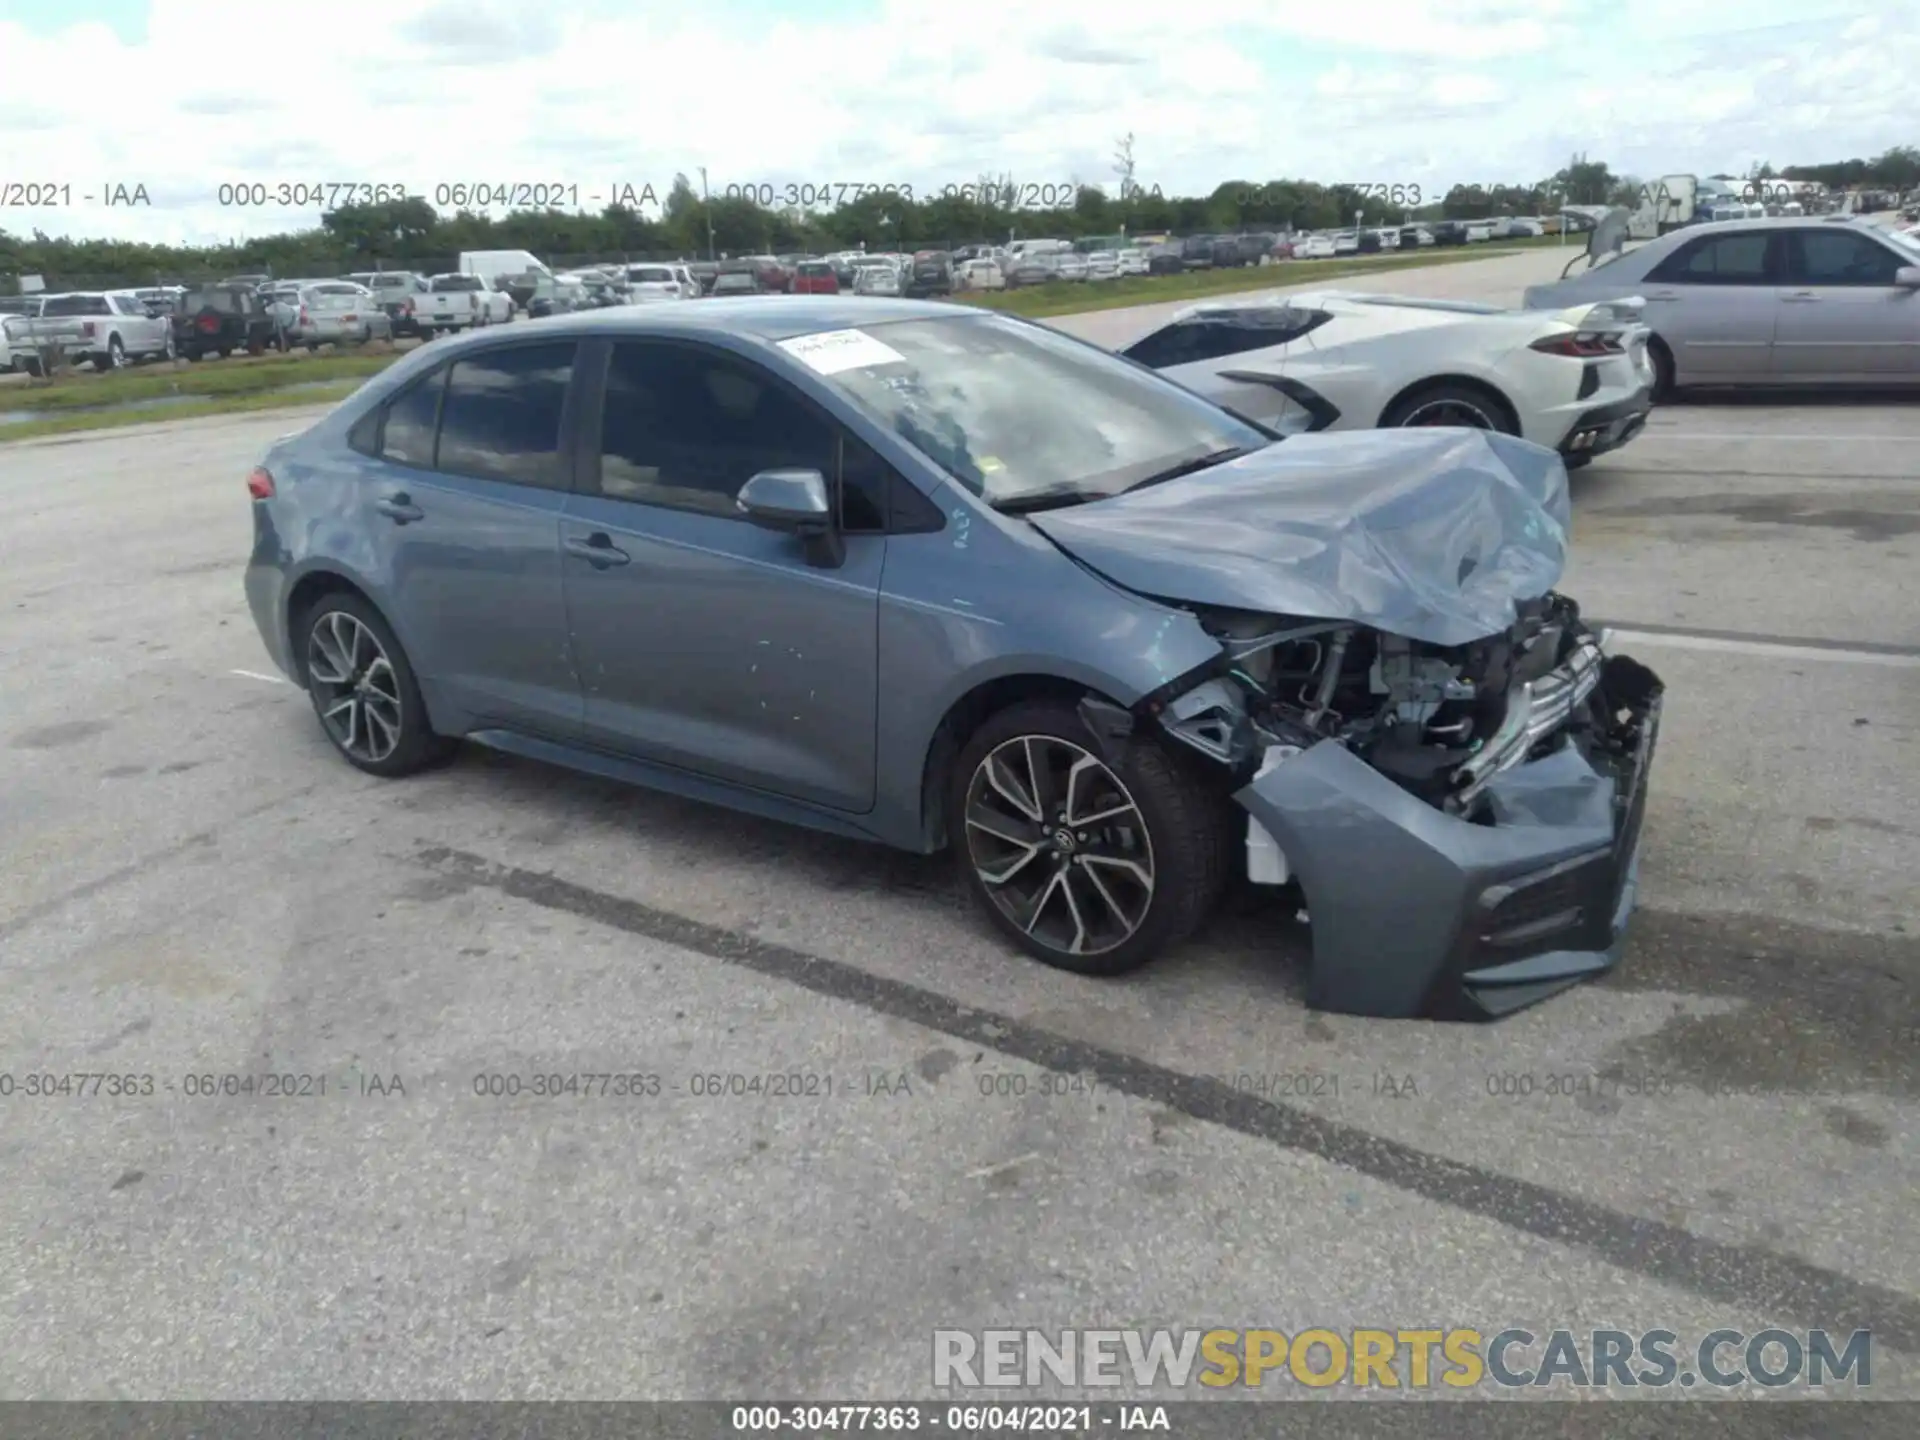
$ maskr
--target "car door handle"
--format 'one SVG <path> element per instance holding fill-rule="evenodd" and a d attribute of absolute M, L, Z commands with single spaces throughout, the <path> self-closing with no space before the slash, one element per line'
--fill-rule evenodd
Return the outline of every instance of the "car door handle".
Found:
<path fill-rule="evenodd" d="M 1671 293 L 1652 293 L 1644 298 L 1650 303 L 1676 303 L 1680 297 Z"/>
<path fill-rule="evenodd" d="M 374 507 L 378 513 L 382 514 L 393 520 L 396 524 L 403 525 L 424 519 L 424 511 L 412 503 L 409 495 L 403 492 L 382 499 L 376 502 Z"/>
<path fill-rule="evenodd" d="M 586 560 L 598 569 L 627 564 L 630 559 L 628 553 L 613 546 L 610 538 L 605 532 L 597 532 L 584 540 L 571 538 L 565 542 L 565 547 L 569 553 Z"/>
<path fill-rule="evenodd" d="M 1787 294 L 1782 297 L 1785 301 L 1796 303 L 1808 303 L 1817 302 L 1820 297 L 1811 291 L 1801 291 Z"/>

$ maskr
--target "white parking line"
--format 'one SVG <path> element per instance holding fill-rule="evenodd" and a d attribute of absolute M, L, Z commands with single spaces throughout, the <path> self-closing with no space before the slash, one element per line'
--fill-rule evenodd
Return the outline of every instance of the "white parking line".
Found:
<path fill-rule="evenodd" d="M 284 677 L 266 674 L 243 669 L 233 669 L 229 673 L 236 676 L 277 684 L 284 684 L 288 683 Z"/>
<path fill-rule="evenodd" d="M 1756 656 L 1786 660 L 1840 662 L 1899 668 L 1920 668 L 1920 654 L 1898 654 L 1839 647 L 1821 648 L 1762 640 L 1744 640 L 1707 636 L 1656 633 L 1615 626 L 1610 628 L 1615 640 L 1645 646 Z"/>
<path fill-rule="evenodd" d="M 1664 440 L 1696 441 L 1711 443 L 1766 442 L 1847 444 L 1874 443 L 1914 444 L 1917 437 L 1910 435 L 1793 434 L 1783 434 L 1760 431 L 1727 433 L 1700 433 L 1662 426 L 1650 426 L 1642 433 L 1644 437 L 1654 436 Z"/>

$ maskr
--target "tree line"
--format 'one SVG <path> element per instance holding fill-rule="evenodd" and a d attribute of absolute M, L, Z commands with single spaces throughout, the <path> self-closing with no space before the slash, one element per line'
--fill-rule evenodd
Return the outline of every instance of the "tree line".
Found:
<path fill-rule="evenodd" d="M 1002 242 L 1021 236 L 1145 235 L 1296 230 L 1552 213 L 1562 204 L 1635 203 L 1643 181 L 1582 156 L 1540 181 L 1455 186 L 1440 195 L 1392 182 L 1331 186 L 1308 180 L 1225 180 L 1205 196 L 1170 196 L 1134 180 L 1129 136 L 1117 159 L 1118 186 L 1078 185 L 1068 204 L 1042 210 L 999 202 L 1052 187 L 1020 186 L 1008 175 L 914 199 L 872 191 L 830 207 L 766 206 L 744 195 L 705 196 L 680 174 L 656 207 L 613 205 L 596 214 L 548 209 L 493 215 L 469 211 L 441 214 L 422 196 L 326 211 L 315 228 L 214 246 L 167 246 L 112 240 L 0 235 L 0 287 L 14 288 L 7 277 L 40 274 L 50 286 L 145 284 L 259 272 L 290 276 L 388 268 L 451 269 L 462 250 L 526 249 L 559 265 L 609 260 L 696 259 L 758 253 L 824 253 L 846 249 L 901 250 Z M 1880 187 L 1901 192 L 1920 184 L 1920 147 L 1897 147 L 1874 159 L 1785 168 L 1757 165 L 1743 179 L 1812 179 L 1836 188 Z"/>

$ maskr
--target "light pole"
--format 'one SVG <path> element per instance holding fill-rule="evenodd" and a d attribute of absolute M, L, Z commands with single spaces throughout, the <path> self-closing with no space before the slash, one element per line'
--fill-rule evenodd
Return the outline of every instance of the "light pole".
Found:
<path fill-rule="evenodd" d="M 715 247 L 713 224 L 711 218 L 710 199 L 707 171 L 706 167 L 702 166 L 698 168 L 702 179 L 703 213 L 706 225 L 709 249 L 709 262 L 714 261 Z"/>

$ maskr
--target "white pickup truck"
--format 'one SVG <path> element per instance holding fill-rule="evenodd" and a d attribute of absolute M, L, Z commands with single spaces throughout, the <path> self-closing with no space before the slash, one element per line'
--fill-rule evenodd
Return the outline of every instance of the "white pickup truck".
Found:
<path fill-rule="evenodd" d="M 511 296 L 483 275 L 446 273 L 430 277 L 427 291 L 415 297 L 415 317 L 422 339 L 443 331 L 455 332 L 471 327 L 507 322 L 512 318 L 514 306 Z"/>
<path fill-rule="evenodd" d="M 45 298 L 38 316 L 27 321 L 25 338 L 38 347 L 57 347 L 70 361 L 90 360 L 96 370 L 117 369 L 141 359 L 173 359 L 175 342 L 170 314 L 156 313 L 129 291 L 56 293 Z"/>

